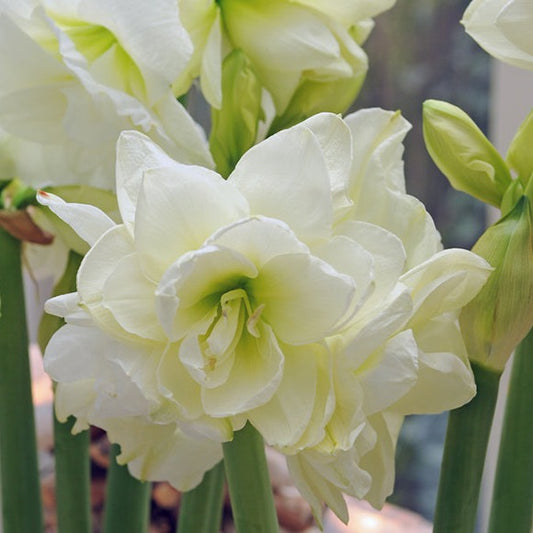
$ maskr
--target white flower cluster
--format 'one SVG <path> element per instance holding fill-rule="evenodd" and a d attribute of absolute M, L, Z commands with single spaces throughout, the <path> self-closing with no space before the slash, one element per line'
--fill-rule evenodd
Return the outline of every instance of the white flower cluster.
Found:
<path fill-rule="evenodd" d="M 49 300 L 46 311 L 64 317 L 67 323 L 51 340 L 45 354 L 45 368 L 56 382 L 56 410 L 61 419 L 75 414 L 77 431 L 91 423 L 103 427 L 122 448 L 121 460 L 128 463 L 133 474 L 144 479 L 166 479 L 182 490 L 192 489 L 222 456 L 222 445 L 249 420 L 269 444 L 284 452 L 297 485 L 318 514 L 323 501 L 346 520 L 343 491 L 380 506 L 393 487 L 395 444 L 404 414 L 437 412 L 462 405 L 474 395 L 475 387 L 457 321 L 457 311 L 477 293 L 491 270 L 486 261 L 464 250 L 440 251 L 440 238 L 422 204 L 404 192 L 402 141 L 409 125 L 399 114 L 371 108 L 346 117 L 323 113 L 269 138 L 246 152 L 227 181 L 209 169 L 178 163 L 138 131 L 122 133 L 117 148 L 117 195 L 122 221 L 118 224 L 88 205 L 67 203 L 45 192 L 39 198 L 91 245 L 78 273 L 77 292 Z"/>

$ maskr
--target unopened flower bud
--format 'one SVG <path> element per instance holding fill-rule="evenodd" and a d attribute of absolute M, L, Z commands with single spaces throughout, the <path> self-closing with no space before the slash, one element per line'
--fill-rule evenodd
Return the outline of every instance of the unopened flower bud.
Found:
<path fill-rule="evenodd" d="M 258 124 L 263 115 L 262 106 L 262 90 L 249 60 L 241 50 L 235 50 L 224 59 L 222 78 L 222 105 L 220 109 L 212 109 L 212 127 L 210 139 L 210 148 L 218 170 L 225 178 L 229 175 L 240 158 L 256 141 Z"/>
<path fill-rule="evenodd" d="M 455 106 L 445 102 L 434 100 L 429 100 L 424 103 L 423 110 L 423 128 L 426 147 L 434 162 L 450 182 L 453 187 L 469 194 L 486 203 L 499 207 L 504 193 L 512 180 L 510 173 L 505 163 L 497 151 L 477 126 L 464 111 Z"/>

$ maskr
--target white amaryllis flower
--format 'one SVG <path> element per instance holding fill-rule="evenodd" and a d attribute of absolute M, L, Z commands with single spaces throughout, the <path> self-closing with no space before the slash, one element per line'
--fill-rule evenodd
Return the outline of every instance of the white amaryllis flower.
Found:
<path fill-rule="evenodd" d="M 25 0 L 16 3 L 0 0 L 0 127 L 13 136 L 21 139 L 19 157 L 43 161 L 43 166 L 19 164 L 29 174 L 18 176 L 30 185 L 86 184 L 108 189 L 113 189 L 115 144 L 120 132 L 126 129 L 136 129 L 150 136 L 171 154 L 185 162 L 213 166 L 203 132 L 174 97 L 170 88 L 172 78 L 178 74 L 192 52 L 190 40 L 180 24 L 175 2 L 158 2 L 158 9 L 147 8 L 144 2 L 72 2 Z"/>
<path fill-rule="evenodd" d="M 298 487 L 317 510 L 324 500 L 342 517 L 342 491 L 366 498 L 379 506 L 393 479 L 394 446 L 404 413 L 445 410 L 469 400 L 475 389 L 457 324 L 456 310 L 475 295 L 491 270 L 486 262 L 468 251 L 440 251 L 440 238 L 422 204 L 405 193 L 401 158 L 406 122 L 397 114 L 375 109 L 356 113 L 345 120 L 327 112 L 275 135 L 246 152 L 227 181 L 208 169 L 176 163 L 141 133 L 127 132 L 120 137 L 117 152 L 117 194 L 122 220 L 118 225 L 91 206 L 67 203 L 44 192 L 38 197 L 92 246 L 79 269 L 76 293 L 51 299 L 46 308 L 68 322 L 51 340 L 45 354 L 45 368 L 58 383 L 56 408 L 60 418 L 75 414 L 79 429 L 90 423 L 101 425 L 128 451 L 122 461 L 135 461 L 134 473 L 151 479 L 161 476 L 181 488 L 190 488 L 191 472 L 174 468 L 170 455 L 162 456 L 152 471 L 150 457 L 162 434 L 169 434 L 169 447 L 182 448 L 192 469 L 203 471 L 220 458 L 220 445 L 249 420 L 269 444 L 286 453 Z M 143 427 L 143 442 L 135 445 L 129 428 Z M 196 440 L 208 439 L 196 458 L 190 451 Z"/>
<path fill-rule="evenodd" d="M 299 87 L 306 83 L 321 82 L 325 83 L 348 79 L 358 80 L 359 86 L 367 70 L 367 58 L 360 46 L 367 36 L 372 26 L 371 18 L 393 6 L 395 0 L 359 0 L 330 2 L 322 0 L 201 0 L 179 0 L 180 16 L 194 44 L 194 52 L 189 66 L 173 85 L 178 95 L 187 91 L 192 79 L 200 75 L 202 90 L 212 106 L 220 108 L 222 100 L 221 79 L 222 61 L 231 49 L 241 49 L 250 60 L 261 82 L 273 98 L 278 116 L 284 112 Z M 336 88 L 328 86 L 328 90 L 334 92 Z"/>
<path fill-rule="evenodd" d="M 503 61 L 519 67 L 531 70 L 533 69 L 533 36 L 531 30 L 533 22 L 533 5 L 530 0 L 473 0 L 465 12 L 462 21 L 468 33 L 490 54 Z"/>

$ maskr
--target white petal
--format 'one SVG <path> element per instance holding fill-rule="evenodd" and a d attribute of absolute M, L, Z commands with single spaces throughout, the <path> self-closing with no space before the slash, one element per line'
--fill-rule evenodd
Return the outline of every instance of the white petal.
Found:
<path fill-rule="evenodd" d="M 176 2 L 169 0 L 154 0 L 149 5 L 141 1 L 119 0 L 82 0 L 79 4 L 79 17 L 90 23 L 100 25 L 111 31 L 119 43 L 142 73 L 150 105 L 156 102 L 185 66 L 192 53 L 192 44 L 188 35 L 180 21 Z"/>
<path fill-rule="evenodd" d="M 172 167 L 154 169 L 145 171 L 137 206 L 135 222 L 135 241 L 145 273 L 154 281 L 159 280 L 165 270 L 181 256 L 187 252 L 199 248 L 214 231 L 247 215 L 247 203 L 235 188 L 225 181 L 217 174 L 207 169 L 175 163 Z"/>
<path fill-rule="evenodd" d="M 514 0 L 507 3 L 498 16 L 497 25 L 502 31 L 505 36 L 522 51 L 528 54 L 533 62 L 533 39 L 530 31 L 533 20 L 533 10 L 530 2 L 522 0 Z M 533 68 L 533 64 L 530 64 L 530 68 Z"/>
<path fill-rule="evenodd" d="M 23 31 L 3 12 L 0 16 L 0 57 L 3 68 L 0 73 L 0 94 L 5 94 L 26 88 L 36 88 L 43 84 L 44 85 L 52 79 L 59 80 L 69 79 L 68 71 L 55 57 L 44 50 Z"/>
<path fill-rule="evenodd" d="M 468 303 L 479 291 L 493 270 L 484 259 L 468 251 L 460 249 L 449 249 L 436 254 L 430 259 L 407 272 L 401 277 L 401 282 L 412 288 L 412 296 L 415 307 L 415 314 L 409 324 L 415 324 L 443 313 L 459 309 Z"/>
<path fill-rule="evenodd" d="M 45 304 L 45 311 L 49 314 L 56 316 L 63 317 L 67 323 L 82 326 L 90 326 L 94 324 L 92 319 L 85 309 L 80 304 L 79 294 L 76 292 L 57 296 L 48 300 Z"/>
<path fill-rule="evenodd" d="M 134 252 L 133 244 L 124 226 L 120 225 L 112 228 L 102 236 L 98 242 L 91 248 L 84 258 L 78 271 L 77 280 L 77 286 L 80 297 L 84 304 L 101 303 L 103 287 L 106 280 L 115 268 L 118 261 Z"/>
<path fill-rule="evenodd" d="M 71 433 L 76 434 L 89 428 L 93 406 L 96 398 L 96 393 L 93 379 L 89 379 L 70 383 L 57 383 L 54 393 L 54 401 L 55 415 L 60 422 L 66 422 L 69 416 L 74 415 L 76 419 Z"/>
<path fill-rule="evenodd" d="M 291 477 L 294 481 L 297 488 L 311 507 L 316 521 L 321 526 L 322 522 L 323 504 L 326 503 L 331 510 L 346 524 L 348 521 L 348 510 L 344 498 L 340 489 L 321 475 L 317 473 L 312 462 L 308 460 L 305 453 L 287 457 L 287 463 Z"/>
<path fill-rule="evenodd" d="M 374 265 L 374 258 L 368 251 L 355 241 L 343 235 L 337 235 L 328 241 L 323 245 L 314 250 L 317 256 L 324 260 L 332 266 L 339 272 L 350 276 L 354 279 L 356 291 L 354 297 L 355 312 L 370 295 L 373 291 L 375 286 Z"/>
<path fill-rule="evenodd" d="M 44 356 L 44 363 L 46 371 L 54 381 L 63 382 L 71 382 L 86 379 L 94 379 L 100 374 L 102 357 L 109 345 L 109 338 L 96 328 L 84 327 L 68 324 L 61 328 L 53 335 L 48 344 Z"/>
<path fill-rule="evenodd" d="M 114 221 L 98 208 L 88 204 L 72 203 L 67 203 L 59 197 L 51 193 L 43 191 L 38 191 L 37 198 L 40 203 L 48 207 L 60 218 L 69 225 L 85 241 L 92 246 L 106 231 L 115 226 Z"/>
<path fill-rule="evenodd" d="M 369 421 L 378 435 L 375 446 L 370 452 L 363 456 L 360 462 L 360 467 L 367 471 L 370 475 L 372 480 L 371 488 L 364 498 L 376 508 L 381 509 L 387 497 L 392 493 L 394 485 L 395 471 L 394 463 L 396 444 L 399 432 L 403 421 L 403 417 L 392 413 L 385 412 L 373 416 Z"/>
<path fill-rule="evenodd" d="M 353 144 L 351 132 L 348 126 L 339 115 L 328 113 L 320 113 L 312 117 L 301 123 L 311 130 L 316 137 L 320 145 L 328 169 L 335 211 L 342 211 L 351 204 L 347 194 L 346 186 L 352 163 L 352 146 Z"/>
<path fill-rule="evenodd" d="M 165 147 L 170 155 L 178 161 L 185 164 L 194 164 L 203 166 L 207 168 L 214 168 L 215 164 L 211 155 L 204 130 L 195 121 L 185 108 L 174 96 L 169 90 L 164 97 L 162 97 L 153 109 L 161 123 L 164 134 L 169 137 L 171 142 L 167 142 Z M 156 135 L 153 139 L 157 139 Z"/>
<path fill-rule="evenodd" d="M 508 30 L 502 31 L 506 26 L 505 21 L 504 9 L 508 3 L 510 8 L 515 3 L 508 0 L 474 0 L 469 5 L 464 14 L 462 21 L 467 32 L 477 41 L 479 45 L 496 58 L 522 68 L 533 69 L 533 50 L 522 50 L 513 42 L 518 36 L 513 33 L 509 34 Z M 503 20 L 499 21 L 501 15 Z"/>
<path fill-rule="evenodd" d="M 283 377 L 277 391 L 268 403 L 251 411 L 248 416 L 250 421 L 263 437 L 267 444 L 282 447 L 294 445 L 301 437 L 310 421 L 313 413 L 316 395 L 317 375 L 317 367 L 313 346 L 305 347 L 294 347 L 284 346 L 283 349 L 285 357 Z"/>
<path fill-rule="evenodd" d="M 207 240 L 205 244 L 211 244 L 229 248 L 243 255 L 260 269 L 267 261 L 278 255 L 301 252 L 308 253 L 308 248 L 298 240 L 289 227 L 279 220 L 258 216 L 241 220 L 225 227 L 215 233 Z"/>
<path fill-rule="evenodd" d="M 470 401 L 475 394 L 476 390 L 474 379 L 467 357 L 463 339 L 458 324 L 452 317 L 446 315 L 437 319 L 430 321 L 415 331 L 415 335 L 419 348 L 419 377 L 414 387 L 390 409 L 401 414 L 408 414 L 437 413 L 456 408 Z"/>
<path fill-rule="evenodd" d="M 215 108 L 219 109 L 222 104 L 222 88 L 221 84 L 222 70 L 222 23 L 219 9 L 217 9 L 215 18 L 208 36 L 201 63 L 201 74 L 200 78 L 202 91 L 207 101 Z"/>
<path fill-rule="evenodd" d="M 109 423 L 106 428 L 111 441 L 120 443 L 121 453 L 117 460 L 121 464 L 127 464 L 130 471 L 134 476 L 142 480 L 159 481 L 167 481 L 179 490 L 184 491 L 190 490 L 200 483 L 205 472 L 211 469 L 222 457 L 222 448 L 220 444 L 207 439 L 194 439 L 186 435 L 174 424 L 161 425 L 148 422 L 141 419 L 118 419 Z"/>
<path fill-rule="evenodd" d="M 332 203 L 328 170 L 318 142 L 315 136 L 305 127 L 296 127 L 276 134 L 246 152 L 237 164 L 228 181 L 237 187 L 249 202 L 251 213 L 277 218 L 287 223 L 300 239 L 312 241 L 329 235 L 332 219 Z"/>
<path fill-rule="evenodd" d="M 272 327 L 278 337 L 289 344 L 303 344 L 320 340 L 338 326 L 339 322 L 346 318 L 346 314 L 351 310 L 355 289 L 353 279 L 334 270 L 330 265 L 311 255 L 299 253 L 276 256 L 264 265 L 257 278 L 248 282 L 249 292 L 255 303 L 265 306 L 262 316 Z"/>
<path fill-rule="evenodd" d="M 167 348 L 161 359 L 157 372 L 157 378 L 161 394 L 172 402 L 178 409 L 181 415 L 188 419 L 192 419 L 197 418 L 204 414 L 201 403 L 200 387 L 196 381 L 194 381 L 179 359 L 179 345 L 171 344 Z"/>
<path fill-rule="evenodd" d="M 180 346 L 180 360 L 192 377 L 200 386 L 208 388 L 218 387 L 226 381 L 233 367 L 235 356 L 234 348 L 230 346 L 226 357 L 217 358 L 213 356 L 211 360 L 209 360 L 200 344 L 198 336 L 194 335 L 188 335 L 182 342 Z M 213 362 L 212 368 L 208 363 Z M 237 309 L 237 314 L 240 310 L 241 309 Z"/>
<path fill-rule="evenodd" d="M 252 336 L 245 330 L 235 351 L 235 360 L 230 374 L 226 382 L 219 387 L 212 389 L 202 389 L 202 401 L 205 412 L 210 416 L 219 417 L 230 416 L 244 412 L 264 404 L 272 397 L 279 385 L 283 374 L 284 357 L 272 331 L 269 326 L 259 323 L 259 337 Z"/>
<path fill-rule="evenodd" d="M 373 261 L 374 289 L 370 297 L 373 303 L 383 299 L 391 290 L 397 282 L 400 276 L 404 271 L 406 260 L 406 252 L 400 239 L 391 232 L 377 225 L 361 221 L 349 221 L 336 228 L 338 233 L 348 236 L 359 244 L 372 255 Z"/>
<path fill-rule="evenodd" d="M 130 228 L 133 226 L 137 201 L 142 181 L 143 172 L 148 169 L 153 168 L 172 166 L 174 162 L 167 154 L 148 137 L 140 132 L 132 131 L 123 131 L 117 142 L 116 180 L 117 198 L 123 222 Z"/>
<path fill-rule="evenodd" d="M 354 371 L 364 364 L 367 358 L 392 335 L 400 330 L 408 321 L 412 314 L 413 307 L 408 288 L 399 282 L 379 307 L 369 304 L 369 308 L 365 306 L 355 315 L 353 323 L 349 325 L 342 338 L 342 357 L 346 366 L 346 371 Z M 331 341 L 335 344 L 335 338 Z"/>
<path fill-rule="evenodd" d="M 156 292 L 156 308 L 159 319 L 169 338 L 176 340 L 183 337 L 191 330 L 197 334 L 203 334 L 216 315 L 221 296 L 230 290 L 240 288 L 243 283 L 257 275 L 257 269 L 248 259 L 237 252 L 212 245 L 208 245 L 195 252 L 186 255 L 168 269 L 162 277 Z"/>
<path fill-rule="evenodd" d="M 123 328 L 133 334 L 153 340 L 164 341 L 165 335 L 157 319 L 155 308 L 155 292 L 157 285 L 143 276 L 137 257 L 132 254 L 121 259 L 105 281 L 103 288 L 103 305 L 110 310 L 114 317 Z"/>
<path fill-rule="evenodd" d="M 418 358 L 418 348 L 412 333 L 409 329 L 398 334 L 388 341 L 381 354 L 372 356 L 380 358 L 377 364 L 369 361 L 369 365 L 376 364 L 369 372 L 361 374 L 361 381 L 364 393 L 364 412 L 369 416 L 377 412 L 384 410 L 389 407 L 406 394 L 417 383 L 419 367 Z"/>

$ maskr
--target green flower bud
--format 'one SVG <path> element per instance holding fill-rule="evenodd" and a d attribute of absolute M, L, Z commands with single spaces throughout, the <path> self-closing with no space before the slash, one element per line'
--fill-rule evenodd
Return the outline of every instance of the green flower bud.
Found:
<path fill-rule="evenodd" d="M 509 167 L 515 170 L 521 182 L 525 185 L 528 183 L 530 177 L 533 172 L 533 111 L 531 111 L 518 130 L 513 139 L 509 147 L 506 158 Z"/>
<path fill-rule="evenodd" d="M 423 106 L 423 130 L 426 147 L 433 160 L 441 171 L 448 179 L 453 187 L 469 194 L 486 203 L 499 207 L 504 193 L 512 180 L 509 170 L 500 155 L 490 142 L 467 114 L 457 107 L 445 102 L 434 100 L 427 100 Z"/>
<path fill-rule="evenodd" d="M 240 158 L 256 141 L 258 124 L 263 117 L 262 104 L 262 89 L 249 60 L 241 50 L 234 50 L 224 59 L 222 75 L 222 105 L 220 109 L 212 108 L 212 127 L 209 141 L 211 150 L 218 172 L 227 178 Z"/>
<path fill-rule="evenodd" d="M 533 241 L 531 203 L 527 196 L 522 196 L 511 211 L 488 229 L 475 244 L 473 251 L 488 261 L 495 268 L 487 282 L 478 294 L 463 310 L 460 316 L 460 323 L 470 359 L 492 370 L 501 372 L 513 350 L 533 326 Z"/>

